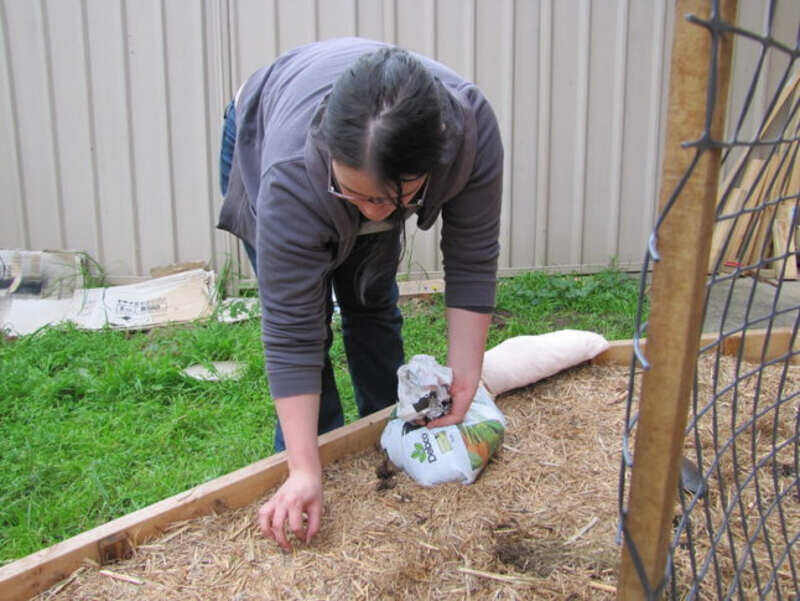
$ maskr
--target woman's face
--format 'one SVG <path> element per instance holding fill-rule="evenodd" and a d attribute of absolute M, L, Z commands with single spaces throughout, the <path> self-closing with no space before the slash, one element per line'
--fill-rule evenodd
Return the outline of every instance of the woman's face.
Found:
<path fill-rule="evenodd" d="M 395 199 L 396 191 L 392 186 L 388 186 L 378 183 L 367 171 L 352 168 L 333 160 L 332 165 L 333 177 L 342 195 L 347 201 L 356 206 L 363 216 L 372 221 L 381 221 L 390 216 L 396 209 L 394 202 L 388 199 Z M 401 201 L 404 205 L 408 205 L 425 184 L 426 176 L 422 176 L 403 182 Z"/>

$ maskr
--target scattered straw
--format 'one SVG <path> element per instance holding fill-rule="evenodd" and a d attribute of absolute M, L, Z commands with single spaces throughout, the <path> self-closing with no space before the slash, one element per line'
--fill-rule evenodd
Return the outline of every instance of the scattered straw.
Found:
<path fill-rule="evenodd" d="M 335 463 L 324 469 L 325 512 L 321 532 L 309 546 L 294 541 L 295 549 L 287 555 L 255 528 L 256 513 L 267 496 L 247 507 L 172 525 L 162 538 L 137 547 L 132 557 L 107 568 L 141 582 L 135 586 L 92 570 L 84 570 L 52 599 L 77 599 L 247 601 L 262 599 L 567 599 L 611 599 L 613 595 L 589 588 L 590 581 L 613 581 L 619 549 L 615 546 L 617 490 L 623 404 L 607 406 L 627 384 L 627 368 L 583 366 L 525 389 L 501 396 L 497 403 L 510 421 L 503 447 L 474 485 L 452 484 L 423 488 L 401 472 L 392 476 L 396 486 L 377 491 L 382 456 L 374 449 Z M 580 544 L 566 544 L 579 533 Z"/>
<path fill-rule="evenodd" d="M 568 545 L 574 543 L 583 536 L 590 530 L 600 521 L 596 516 L 591 519 L 589 523 L 587 524 L 579 531 L 564 543 Z"/>
<path fill-rule="evenodd" d="M 113 579 L 132 584 L 139 585 L 143 585 L 144 581 L 134 577 L 104 569 L 98 571 L 98 573 L 102 575 Z"/>
<path fill-rule="evenodd" d="M 618 593 L 616 587 L 598 582 L 589 582 L 589 587 L 594 589 L 604 591 L 614 594 Z"/>
<path fill-rule="evenodd" d="M 160 538 L 160 543 L 163 545 L 175 538 L 176 538 L 191 528 L 191 524 L 187 524 L 182 527 L 178 529 L 173 531 L 169 534 L 161 539 Z"/>
<path fill-rule="evenodd" d="M 457 571 L 470 575 L 504 582 L 517 583 L 536 583 L 535 579 L 518 576 L 512 576 L 470 569 L 463 567 L 459 567 Z"/>
<path fill-rule="evenodd" d="M 194 599 L 212 601 L 383 599 L 461 599 L 610 600 L 616 597 L 616 568 L 621 549 L 614 542 L 617 529 L 617 489 L 624 404 L 615 402 L 627 387 L 628 367 L 582 366 L 530 387 L 500 397 L 497 404 L 509 419 L 504 445 L 475 484 L 467 486 L 454 483 L 425 489 L 400 472 L 393 476 L 396 486 L 377 490 L 383 480 L 375 474 L 383 459 L 375 449 L 335 463 L 324 469 L 325 512 L 321 531 L 310 546 L 296 542 L 292 553 L 282 553 L 273 542 L 262 537 L 254 525 L 258 509 L 268 496 L 247 507 L 196 519 L 172 527 L 169 535 L 137 548 L 132 558 L 116 564 L 113 568 L 143 582 L 136 588 L 93 570 L 84 570 L 51 599 L 166 601 Z M 679 567 L 689 559 L 676 557 Z M 800 530 L 799 519 L 792 531 Z"/>
<path fill-rule="evenodd" d="M 48 594 L 47 598 L 49 599 L 55 597 L 60 593 L 74 581 L 83 571 L 87 569 L 86 567 L 81 567 L 76 570 L 72 575 L 51 588 Z"/>
<path fill-rule="evenodd" d="M 695 430 L 686 437 L 684 455 L 696 461 L 698 445 L 702 456 L 702 468 L 705 473 L 714 465 L 707 483 L 707 493 L 691 513 L 692 545 L 688 544 L 688 532 L 684 530 L 681 544 L 675 553 L 676 587 L 679 598 L 685 596 L 691 588 L 692 562 L 707 574 L 694 594 L 698 600 L 711 601 L 723 596 L 734 581 L 741 592 L 733 593 L 747 599 L 757 599 L 768 580 L 797 565 L 796 543 L 790 543 L 800 532 L 800 487 L 794 454 L 797 448 L 796 418 L 800 413 L 800 404 L 794 396 L 800 388 L 800 368 L 792 365 L 786 368 L 786 381 L 781 385 L 784 364 L 766 365 L 760 373 L 757 365 L 744 363 L 737 368 L 734 358 L 725 357 L 720 360 L 714 391 L 713 378 L 716 357 L 709 352 L 698 360 L 698 408 L 702 409 L 716 397 L 716 401 L 698 420 Z M 775 578 L 767 597 L 790 599 L 797 595 L 798 580 Z M 787 401 L 779 411 L 767 410 L 779 397 Z M 680 505 L 676 503 L 674 526 L 682 518 Z M 712 552 L 713 539 L 718 540 Z"/>

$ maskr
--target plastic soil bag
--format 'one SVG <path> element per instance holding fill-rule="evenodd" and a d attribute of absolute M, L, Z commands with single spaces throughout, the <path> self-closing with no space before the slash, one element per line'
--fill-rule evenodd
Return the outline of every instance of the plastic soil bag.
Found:
<path fill-rule="evenodd" d="M 505 419 L 484 387 L 480 386 L 462 424 L 429 429 L 396 417 L 388 422 L 381 437 L 381 445 L 392 463 L 405 471 L 420 484 L 427 486 L 458 480 L 466 485 L 474 482 L 501 444 L 505 430 Z"/>
<path fill-rule="evenodd" d="M 409 363 L 401 366 L 398 370 L 398 402 L 397 415 L 401 420 L 412 421 L 426 417 L 431 420 L 435 419 L 447 413 L 451 404 L 449 391 L 449 387 L 452 382 L 452 370 L 448 367 L 439 365 L 434 357 L 426 355 L 415 355 Z"/>

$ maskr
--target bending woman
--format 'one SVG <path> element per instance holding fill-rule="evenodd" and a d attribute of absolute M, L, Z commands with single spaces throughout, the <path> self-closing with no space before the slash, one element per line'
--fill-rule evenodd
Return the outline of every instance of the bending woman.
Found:
<path fill-rule="evenodd" d="M 397 369 L 404 361 L 396 277 L 407 218 L 415 214 L 419 229 L 430 229 L 441 214 L 448 329 L 448 365 L 453 369 L 452 412 L 431 423 L 430 427 L 461 423 L 477 389 L 490 315 L 494 305 L 504 153 L 493 110 L 479 89 L 436 61 L 373 41 L 349 38 L 311 44 L 291 51 L 249 77 L 227 110 L 221 162 L 224 201 L 218 226 L 241 237 L 258 278 L 267 374 L 278 417 L 274 450 L 288 450 L 289 477 L 258 514 L 262 531 L 289 550 L 286 527 L 307 543 L 319 529 L 323 504 L 317 436 L 344 423 L 328 352 L 331 345 L 332 289 L 342 312 L 342 333 L 359 412 L 363 416 L 397 402 Z"/>

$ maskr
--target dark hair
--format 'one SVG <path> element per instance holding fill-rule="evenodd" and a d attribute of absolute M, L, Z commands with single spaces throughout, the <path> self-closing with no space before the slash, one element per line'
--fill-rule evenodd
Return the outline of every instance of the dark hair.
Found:
<path fill-rule="evenodd" d="M 399 200 L 404 180 L 428 173 L 441 162 L 445 150 L 444 111 L 447 93 L 437 78 L 414 56 L 401 48 L 387 47 L 362 56 L 338 78 L 329 97 L 321 125 L 321 131 L 333 159 L 355 169 L 366 170 L 377 180 L 396 190 L 395 204 L 397 209 L 389 219 L 402 229 L 405 242 L 404 211 Z M 370 267 L 392 251 L 388 248 L 377 248 L 376 252 L 368 253 L 356 276 L 357 295 L 364 302 L 366 288 L 376 275 Z"/>
<path fill-rule="evenodd" d="M 329 97 L 322 125 L 322 132 L 333 158 L 352 168 L 368 170 L 378 181 L 400 188 L 404 178 L 419 176 L 430 171 L 441 159 L 445 140 L 442 124 L 442 86 L 418 59 L 406 51 L 395 47 L 387 47 L 362 56 L 338 78 Z"/>

